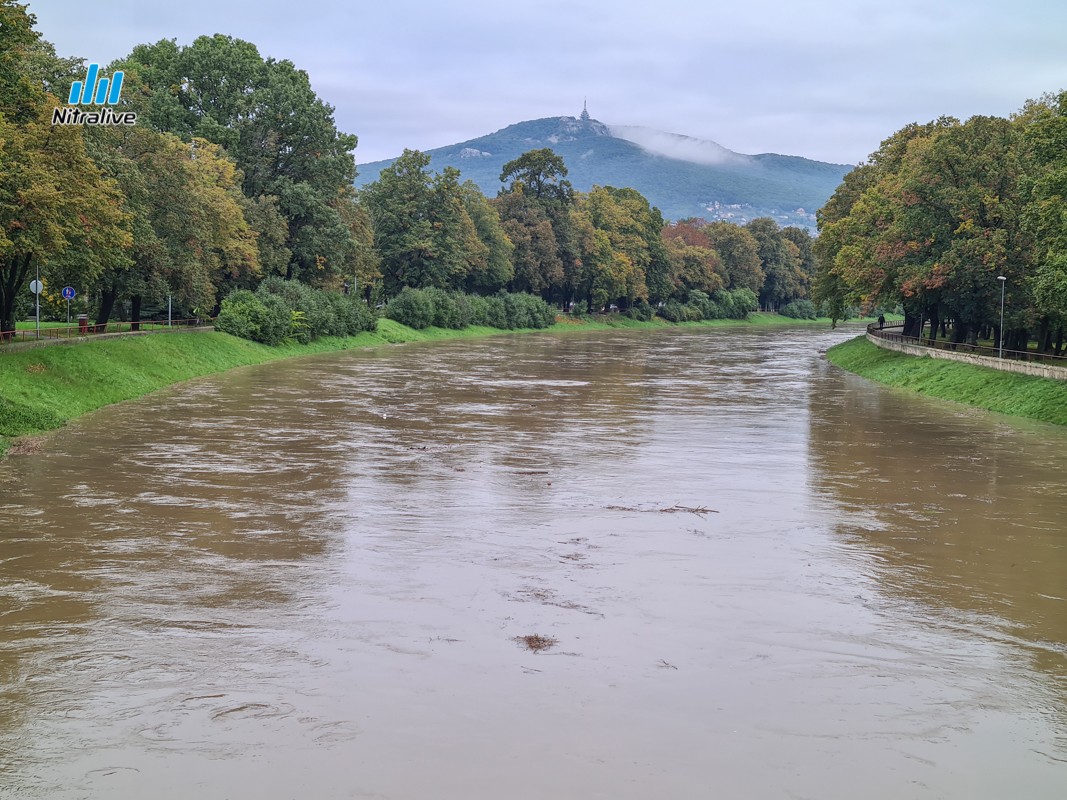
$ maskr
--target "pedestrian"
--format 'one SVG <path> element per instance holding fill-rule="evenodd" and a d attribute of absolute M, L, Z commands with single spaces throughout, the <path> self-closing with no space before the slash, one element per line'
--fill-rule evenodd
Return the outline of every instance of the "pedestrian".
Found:
<path fill-rule="evenodd" d="M 883 314 L 879 314 L 878 321 L 879 329 L 883 329 L 885 324 L 885 318 Z"/>

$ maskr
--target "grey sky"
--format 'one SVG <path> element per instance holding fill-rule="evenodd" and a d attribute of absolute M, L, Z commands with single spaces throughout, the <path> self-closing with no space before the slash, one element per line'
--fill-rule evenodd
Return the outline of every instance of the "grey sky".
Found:
<path fill-rule="evenodd" d="M 262 55 L 289 59 L 307 72 L 317 93 L 335 107 L 339 128 L 360 136 L 355 158 L 362 163 L 398 155 L 405 146 L 425 150 L 486 134 L 523 119 L 578 114 L 587 95 L 592 116 L 610 125 L 641 125 L 715 141 L 740 153 L 776 152 L 842 163 L 858 163 L 903 124 L 941 116 L 1009 115 L 1028 98 L 1067 88 L 1067 3 L 1036 0 L 1008 3 L 999 0 L 829 0 L 809 3 L 762 0 L 660 0 L 640 3 L 591 0 L 471 0 L 440 4 L 425 0 L 380 0 L 372 3 L 337 0 L 167 0 L 28 0 L 42 34 L 63 55 L 75 55 L 105 63 L 128 53 L 136 44 L 170 37 L 187 44 L 199 35 L 222 33 L 255 42 Z"/>

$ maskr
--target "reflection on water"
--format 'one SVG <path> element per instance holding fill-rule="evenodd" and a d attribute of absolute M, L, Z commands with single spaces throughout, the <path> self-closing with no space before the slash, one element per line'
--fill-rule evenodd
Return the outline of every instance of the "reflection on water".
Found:
<path fill-rule="evenodd" d="M 863 797 L 1060 798 L 1067 783 L 1067 553 L 1066 435 L 1060 430 L 1006 421 L 900 395 L 844 375 L 819 359 L 818 352 L 847 333 L 677 330 L 659 333 L 510 337 L 342 354 L 239 371 L 102 411 L 51 437 L 44 454 L 11 458 L 0 480 L 0 796 L 35 798 L 222 798 Z M 533 633 L 553 637 L 556 647 L 532 654 L 516 640 Z M 712 513 L 663 512 L 679 505 Z"/>

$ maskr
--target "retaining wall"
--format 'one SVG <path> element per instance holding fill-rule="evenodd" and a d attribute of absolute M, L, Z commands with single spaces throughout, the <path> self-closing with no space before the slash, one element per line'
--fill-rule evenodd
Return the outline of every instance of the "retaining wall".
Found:
<path fill-rule="evenodd" d="M 1050 379 L 1067 380 L 1067 367 L 1053 366 L 1046 364 L 1005 359 L 938 349 L 912 344 L 884 339 L 868 331 L 866 335 L 869 341 L 881 348 L 916 356 L 923 356 L 960 362 L 977 366 L 1012 372 Z"/>

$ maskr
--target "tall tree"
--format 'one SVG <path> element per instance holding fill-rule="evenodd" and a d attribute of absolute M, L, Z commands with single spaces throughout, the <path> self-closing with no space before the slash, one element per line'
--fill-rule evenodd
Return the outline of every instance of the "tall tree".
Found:
<path fill-rule="evenodd" d="M 714 249 L 710 239 L 702 229 L 704 225 L 695 220 L 685 220 L 675 224 L 664 226 L 662 235 L 670 259 L 671 269 L 670 278 L 673 295 L 683 302 L 689 291 L 698 290 L 710 295 L 725 286 L 724 271 L 721 259 Z"/>
<path fill-rule="evenodd" d="M 440 175 L 428 172 L 430 157 L 418 151 L 406 150 L 401 156 L 381 172 L 379 180 L 367 185 L 362 192 L 362 200 L 373 223 L 374 237 L 381 259 L 385 292 L 396 295 L 405 286 L 420 288 L 432 286 L 445 289 L 462 287 L 473 265 L 486 257 L 486 246 L 478 237 L 478 231 L 467 210 L 458 170 L 448 167 Z"/>
<path fill-rule="evenodd" d="M 548 147 L 529 151 L 504 165 L 499 180 L 505 184 L 511 180 L 508 190 L 512 192 L 521 187 L 524 193 L 539 203 L 553 202 L 563 205 L 569 205 L 573 200 L 574 194 L 572 184 L 565 179 L 568 171 L 562 158 Z"/>
<path fill-rule="evenodd" d="M 143 301 L 160 302 L 169 295 L 186 308 L 208 312 L 214 307 L 220 286 L 247 286 L 260 272 L 256 235 L 243 214 L 247 202 L 240 191 L 237 169 L 217 145 L 198 138 L 188 145 L 174 136 L 139 127 L 120 127 L 99 132 L 93 137 L 96 160 L 117 179 L 127 199 L 126 207 L 133 219 L 133 269 L 107 272 L 101 283 L 101 305 L 97 322 L 106 322 L 117 297 L 128 297 L 132 305 L 131 319 L 139 323 Z"/>
<path fill-rule="evenodd" d="M 704 231 L 721 260 L 726 277 L 726 288 L 730 290 L 745 288 L 758 295 L 762 287 L 764 275 L 761 265 L 758 243 L 748 229 L 725 221 L 717 221 L 705 226 Z"/>
<path fill-rule="evenodd" d="M 33 62 L 43 52 L 33 27 L 34 19 L 22 4 L 0 0 L 0 331 L 14 330 L 15 297 L 39 268 L 46 280 L 52 272 L 76 276 L 83 285 L 92 282 L 104 268 L 128 265 L 126 251 L 131 242 L 128 217 L 122 209 L 123 198 L 115 183 L 105 178 L 87 154 L 81 127 L 50 125 L 50 115 L 58 100 L 47 93 Z"/>
<path fill-rule="evenodd" d="M 340 206 L 351 197 L 356 137 L 338 132 L 333 119 L 333 109 L 313 92 L 307 74 L 288 61 L 261 57 L 254 45 L 230 36 L 201 37 L 185 48 L 167 40 L 137 47 L 122 65 L 127 73 L 129 102 L 140 111 L 139 121 L 190 141 L 196 136 L 221 145 L 241 170 L 243 192 L 250 198 L 273 197 L 289 228 L 285 245 L 292 255 L 285 276 L 315 283 L 330 281 L 344 270 L 354 244 Z"/>
<path fill-rule="evenodd" d="M 472 253 L 473 258 L 464 285 L 466 291 L 481 294 L 492 294 L 506 287 L 514 277 L 513 255 L 515 248 L 505 231 L 497 212 L 475 183 L 468 181 L 461 185 L 460 192 L 467 212 L 475 226 L 481 246 Z"/>

